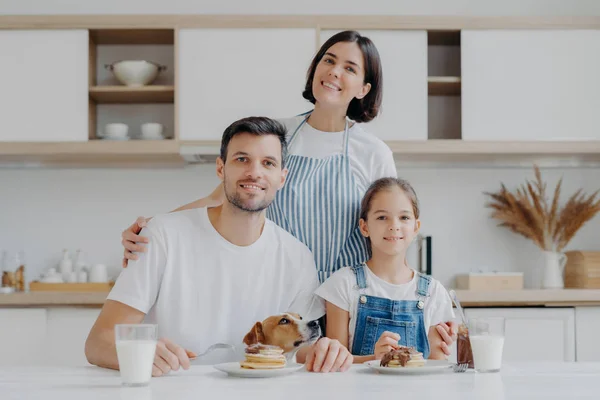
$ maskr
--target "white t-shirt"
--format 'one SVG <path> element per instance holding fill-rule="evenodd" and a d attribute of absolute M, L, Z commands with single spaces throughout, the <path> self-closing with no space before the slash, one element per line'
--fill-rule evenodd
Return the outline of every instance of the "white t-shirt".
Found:
<path fill-rule="evenodd" d="M 348 155 L 352 172 L 356 179 L 360 189 L 363 193 L 373 181 L 385 177 L 397 177 L 397 172 L 391 149 L 381 140 L 374 135 L 362 129 L 361 124 L 355 123 L 349 129 Z M 289 149 L 290 154 L 320 159 L 337 154 L 343 154 L 344 131 L 338 132 L 326 132 L 320 131 L 305 123 L 296 136 Z M 282 119 L 278 121 L 284 124 L 288 132 L 288 141 L 306 116 L 297 116 L 290 118 Z"/>
<path fill-rule="evenodd" d="M 229 242 L 218 233 L 209 220 L 206 207 L 155 216 L 140 234 L 149 238 L 146 252 L 122 271 L 108 298 L 128 305 L 146 314 L 145 322 L 158 324 L 159 337 L 165 337 L 189 350 L 201 352 L 214 343 L 221 342 L 234 344 L 238 351 L 237 360 L 244 351 L 243 338 L 256 322 L 273 315 L 288 311 L 299 313 L 304 319 L 315 320 L 325 314 L 323 300 L 313 294 L 319 283 L 313 256 L 307 247 L 267 218 L 260 238 L 251 245 L 240 247 Z M 207 358 L 207 362 L 230 360 L 233 356 L 225 351 L 219 351 L 221 359 Z"/>
<path fill-rule="evenodd" d="M 356 276 L 350 267 L 344 267 L 334 273 L 316 290 L 316 294 L 325 300 L 344 310 L 349 312 L 350 317 L 349 326 L 349 346 L 351 350 L 356 324 L 356 319 L 359 296 L 362 294 L 395 300 L 402 300 L 415 301 L 420 299 L 416 295 L 418 279 L 418 275 L 415 271 L 413 279 L 409 282 L 399 285 L 392 284 L 378 277 L 368 268 L 364 267 L 367 287 L 360 291 L 355 287 L 357 283 Z M 445 288 L 436 280 L 432 278 L 428 289 L 430 296 L 424 299 L 424 320 L 426 332 L 429 333 L 429 327 L 455 319 L 450 297 Z"/>

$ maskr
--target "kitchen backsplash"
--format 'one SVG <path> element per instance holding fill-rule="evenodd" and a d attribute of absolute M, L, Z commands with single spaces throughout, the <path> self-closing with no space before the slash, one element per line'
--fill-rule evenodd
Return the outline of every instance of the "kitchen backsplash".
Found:
<path fill-rule="evenodd" d="M 213 164 L 176 169 L 142 170 L 101 169 L 63 170 L 41 169 L 0 169 L 0 250 L 12 252 L 23 250 L 26 256 L 26 281 L 37 279 L 42 272 L 57 265 L 65 248 L 70 250 L 72 255 L 78 249 L 82 249 L 86 263 L 107 263 L 111 276 L 119 274 L 122 254 L 120 233 L 140 215 L 149 216 L 170 210 L 206 194 L 218 183 Z M 453 285 L 455 274 L 474 270 L 525 271 L 526 286 L 530 278 L 529 272 L 539 257 L 538 249 L 524 239 L 496 226 L 496 221 L 490 219 L 483 192 L 498 190 L 501 181 L 511 188 L 534 176 L 531 168 L 399 168 L 399 176 L 409 180 L 415 187 L 421 203 L 422 233 L 433 237 L 433 275 L 445 285 Z M 543 176 L 551 191 L 561 175 L 563 179 L 563 198 L 581 188 L 590 193 L 600 188 L 600 168 L 543 169 Z M 567 249 L 600 250 L 600 217 L 585 225 Z"/>

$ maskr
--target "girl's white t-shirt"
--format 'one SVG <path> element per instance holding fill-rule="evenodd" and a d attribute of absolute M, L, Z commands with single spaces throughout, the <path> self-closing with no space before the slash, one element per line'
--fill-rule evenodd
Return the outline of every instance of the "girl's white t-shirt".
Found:
<path fill-rule="evenodd" d="M 392 150 L 380 139 L 363 129 L 361 124 L 349 122 L 349 131 L 348 154 L 351 169 L 356 180 L 360 190 L 364 193 L 372 182 L 383 177 L 398 177 Z M 289 154 L 320 159 L 335 155 L 344 153 L 344 131 L 338 132 L 326 132 L 317 130 L 305 122 L 289 147 Z M 297 116 L 279 120 L 286 128 L 288 132 L 288 142 L 298 127 L 307 116 Z"/>
<path fill-rule="evenodd" d="M 361 294 L 395 300 L 403 300 L 414 301 L 419 300 L 417 293 L 418 275 L 415 271 L 411 281 L 401 285 L 392 284 L 378 277 L 368 267 L 364 268 L 367 288 L 358 291 L 356 276 L 351 267 L 344 267 L 337 271 L 318 288 L 315 293 L 323 299 L 348 312 L 350 316 L 349 327 L 349 349 L 351 350 L 356 324 L 356 320 L 359 298 Z M 455 316 L 453 311 L 451 298 L 445 288 L 436 280 L 432 278 L 429 287 L 429 297 L 424 298 L 424 321 L 427 334 L 430 327 L 440 323 L 454 320 Z"/>

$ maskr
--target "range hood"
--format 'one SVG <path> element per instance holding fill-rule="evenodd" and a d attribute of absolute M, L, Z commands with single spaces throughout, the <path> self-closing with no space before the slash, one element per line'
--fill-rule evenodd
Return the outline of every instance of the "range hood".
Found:
<path fill-rule="evenodd" d="M 179 150 L 179 154 L 187 164 L 214 164 L 220 152 L 220 144 L 216 143 L 187 143 L 183 142 L 180 146 Z"/>

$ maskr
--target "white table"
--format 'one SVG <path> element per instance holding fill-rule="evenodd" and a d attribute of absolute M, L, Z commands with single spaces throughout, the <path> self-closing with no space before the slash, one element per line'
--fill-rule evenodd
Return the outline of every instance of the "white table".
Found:
<path fill-rule="evenodd" d="M 87 400 L 102 399 L 121 400 L 192 399 L 196 400 L 213 399 L 261 399 L 297 399 L 310 400 L 324 398 L 329 400 L 380 399 L 434 399 L 438 400 L 467 399 L 490 400 L 511 399 L 600 399 L 600 363 L 536 363 L 504 365 L 501 373 L 489 374 L 478 374 L 472 371 L 460 374 L 450 372 L 433 375 L 412 376 L 408 375 L 382 375 L 372 372 L 366 367 L 358 365 L 346 373 L 318 374 L 302 371 L 283 377 L 264 379 L 231 378 L 209 366 L 193 366 L 190 370 L 176 372 L 164 377 L 152 379 L 150 386 L 139 388 L 126 388 L 121 386 L 118 372 L 90 366 L 75 368 L 36 367 L 32 368 L 0 368 L 0 399 Z"/>

